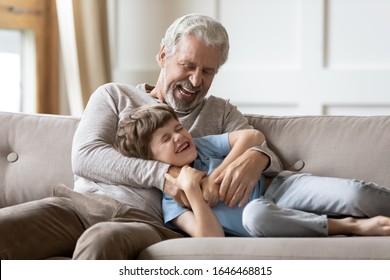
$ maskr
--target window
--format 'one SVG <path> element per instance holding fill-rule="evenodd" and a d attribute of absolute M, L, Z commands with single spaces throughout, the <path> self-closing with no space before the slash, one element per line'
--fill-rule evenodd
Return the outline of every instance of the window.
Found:
<path fill-rule="evenodd" d="M 2 89 L 0 92 L 0 111 L 9 111 L 16 112 L 23 111 L 22 106 L 21 70 L 22 66 L 21 64 L 22 56 L 22 32 L 18 30 L 8 30 L 4 29 L 0 31 L 0 84 L 2 85 Z"/>
<path fill-rule="evenodd" d="M 55 0 L 0 0 L 0 65 L 1 83 L 3 88 L 0 97 L 0 110 L 5 111 L 14 111 L 46 113 L 58 113 L 59 108 L 58 85 L 58 31 L 55 4 Z"/>

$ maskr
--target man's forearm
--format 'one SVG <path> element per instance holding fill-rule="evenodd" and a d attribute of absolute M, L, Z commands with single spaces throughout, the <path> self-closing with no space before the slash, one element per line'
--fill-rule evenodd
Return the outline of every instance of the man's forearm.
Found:
<path fill-rule="evenodd" d="M 271 161 L 270 157 L 266 154 L 260 151 L 252 149 L 250 149 L 245 153 L 248 153 L 248 157 L 249 156 L 253 157 L 256 162 L 255 165 L 259 167 L 259 171 L 263 172 L 268 168 L 269 168 Z"/>

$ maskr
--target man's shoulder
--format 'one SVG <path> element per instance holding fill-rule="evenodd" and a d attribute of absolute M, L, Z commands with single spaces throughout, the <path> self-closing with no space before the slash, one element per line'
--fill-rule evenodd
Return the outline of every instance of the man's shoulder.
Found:
<path fill-rule="evenodd" d="M 91 96 L 88 102 L 88 107 L 99 108 L 110 108 L 106 105 L 113 107 L 111 108 L 116 108 L 117 112 L 121 112 L 127 108 L 131 108 L 138 107 L 141 105 L 153 102 L 156 102 L 154 98 L 148 94 L 146 90 L 144 85 L 140 85 L 134 86 L 126 84 L 116 83 L 106 83 L 108 84 L 101 85 Z"/>
<path fill-rule="evenodd" d="M 145 88 L 145 84 L 133 85 L 121 83 L 108 83 L 101 85 L 98 89 L 98 91 L 109 92 L 141 92 L 145 93 L 146 92 Z"/>
<path fill-rule="evenodd" d="M 121 83 L 107 83 L 100 86 L 92 95 L 98 96 L 105 99 L 109 98 L 115 100 L 138 100 L 142 103 L 143 102 L 151 101 L 149 99 L 151 98 L 146 89 L 144 84 L 135 85 L 135 86 L 127 84 Z"/>
<path fill-rule="evenodd" d="M 228 111 L 232 110 L 234 106 L 231 104 L 229 99 L 225 99 L 217 96 L 212 95 L 208 95 L 204 100 L 204 102 L 202 108 L 203 110 L 210 111 L 210 110 L 215 112 L 219 114 L 222 111 Z"/>
<path fill-rule="evenodd" d="M 227 99 L 220 97 L 212 95 L 210 95 L 205 99 L 206 103 L 214 103 L 225 104 L 230 103 L 229 99 Z"/>

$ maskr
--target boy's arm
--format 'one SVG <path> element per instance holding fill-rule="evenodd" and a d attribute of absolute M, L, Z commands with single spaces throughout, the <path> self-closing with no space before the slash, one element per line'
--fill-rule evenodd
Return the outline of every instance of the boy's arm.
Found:
<path fill-rule="evenodd" d="M 165 177 L 168 181 L 182 189 L 187 197 L 191 206 L 190 210 L 185 212 L 175 219 L 173 220 L 173 224 L 193 237 L 220 237 L 224 236 L 223 230 L 216 216 L 203 198 L 200 186 L 200 181 L 206 174 L 188 166 L 184 166 L 176 179 L 167 173 Z"/>
<path fill-rule="evenodd" d="M 245 129 L 232 132 L 229 133 L 229 142 L 231 150 L 222 163 L 213 172 L 209 177 L 205 178 L 202 183 L 203 191 L 203 195 L 210 205 L 214 205 L 219 200 L 224 201 L 228 206 L 233 206 L 232 199 L 239 195 L 240 207 L 247 200 L 261 174 L 261 171 L 258 176 L 246 177 L 242 177 L 234 176 L 236 168 L 243 168 L 239 165 L 246 164 L 247 169 L 253 168 L 253 172 L 258 173 L 258 170 L 264 170 L 267 166 L 269 162 L 269 158 L 264 154 L 252 150 L 249 148 L 262 145 L 265 140 L 263 133 L 255 129 Z M 258 153 L 257 157 L 252 157 L 256 162 L 240 161 L 240 157 L 245 157 L 247 153 Z M 216 189 L 215 184 L 220 183 L 220 187 Z M 209 194 L 211 189 L 213 193 Z M 252 181 L 254 177 L 256 180 Z"/>

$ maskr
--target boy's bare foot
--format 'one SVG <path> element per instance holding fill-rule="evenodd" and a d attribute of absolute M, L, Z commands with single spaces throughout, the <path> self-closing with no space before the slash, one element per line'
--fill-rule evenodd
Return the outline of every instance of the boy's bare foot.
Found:
<path fill-rule="evenodd" d="M 356 230 L 357 231 L 352 234 L 360 235 L 381 236 L 386 236 L 390 235 L 390 218 L 388 217 L 381 216 L 377 216 L 375 217 L 364 219 L 356 219 Z"/>
<path fill-rule="evenodd" d="M 328 229 L 329 235 L 344 234 L 360 235 L 369 236 L 390 236 L 390 217 L 380 216 L 375 216 L 377 217 L 357 219 L 355 218 L 333 219 L 328 219 Z"/>

